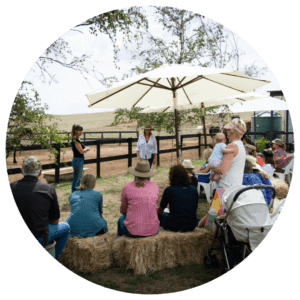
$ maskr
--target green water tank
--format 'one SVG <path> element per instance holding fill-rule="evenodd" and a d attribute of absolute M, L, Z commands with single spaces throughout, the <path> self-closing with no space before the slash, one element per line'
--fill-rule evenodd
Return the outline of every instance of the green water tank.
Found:
<path fill-rule="evenodd" d="M 263 111 L 255 114 L 256 118 L 256 140 L 262 137 L 264 135 L 259 135 L 259 132 L 270 132 L 272 128 L 271 127 L 271 111 Z M 282 131 L 282 116 L 278 113 L 274 111 L 273 112 L 273 131 Z M 252 115 L 251 118 L 251 132 L 255 133 L 254 132 L 254 115 Z M 273 138 L 270 135 L 265 137 L 270 141 L 276 138 L 281 138 L 281 135 L 274 135 Z M 250 139 L 254 142 L 255 137 L 253 134 Z"/>

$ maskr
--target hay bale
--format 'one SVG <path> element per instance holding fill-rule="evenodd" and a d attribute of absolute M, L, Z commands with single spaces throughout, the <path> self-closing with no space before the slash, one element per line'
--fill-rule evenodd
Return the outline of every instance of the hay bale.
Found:
<path fill-rule="evenodd" d="M 105 233 L 107 234 L 91 237 L 82 238 L 76 237 L 69 237 L 65 247 L 59 259 L 62 264 L 69 269 L 76 271 L 87 272 L 94 272 L 98 270 L 105 269 L 109 268 L 112 264 L 112 260 L 111 251 L 113 241 L 117 238 L 117 233 Z"/>
<path fill-rule="evenodd" d="M 276 197 L 281 198 L 283 199 L 287 197 L 289 189 L 289 188 L 288 184 L 284 181 L 278 178 L 276 178 L 272 177 L 271 181 L 272 185 L 275 189 L 276 193 Z"/>
<path fill-rule="evenodd" d="M 177 266 L 182 266 L 197 263 L 202 263 L 207 250 L 212 241 L 212 236 L 209 230 L 197 228 L 192 232 L 183 233 L 160 230 L 158 235 L 142 238 L 132 238 L 125 236 L 123 236 L 115 240 L 112 249 L 112 254 L 114 261 L 117 266 L 123 267 L 134 270 L 134 273 L 139 275 L 148 273 L 167 268 L 173 268 Z"/>

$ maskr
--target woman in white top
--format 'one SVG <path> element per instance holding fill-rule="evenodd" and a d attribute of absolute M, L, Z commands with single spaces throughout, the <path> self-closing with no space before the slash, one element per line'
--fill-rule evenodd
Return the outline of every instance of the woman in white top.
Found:
<path fill-rule="evenodd" d="M 150 131 L 154 130 L 150 124 L 146 124 L 144 128 L 144 135 L 140 135 L 137 144 L 137 149 L 136 147 L 138 161 L 140 159 L 145 159 L 149 161 L 150 167 L 151 168 L 153 162 L 154 166 L 156 163 L 157 147 L 157 143 L 155 138 Z"/>
<path fill-rule="evenodd" d="M 270 179 L 272 178 L 275 170 L 275 162 L 273 157 L 273 153 L 271 149 L 265 149 L 267 150 L 263 150 L 263 152 L 259 154 L 262 158 L 264 165 L 263 163 L 262 169 L 266 172 Z"/>
<path fill-rule="evenodd" d="M 218 187 L 221 188 L 227 189 L 232 186 L 238 185 L 242 185 L 243 181 L 243 176 L 245 164 L 246 155 L 245 148 L 241 139 L 246 130 L 246 126 L 243 120 L 235 118 L 231 122 L 227 124 L 222 128 L 227 130 L 227 136 L 230 142 L 227 147 L 229 149 L 234 149 L 234 152 L 225 154 L 224 155 L 220 166 L 214 169 L 215 172 L 223 175 L 218 183 Z"/>

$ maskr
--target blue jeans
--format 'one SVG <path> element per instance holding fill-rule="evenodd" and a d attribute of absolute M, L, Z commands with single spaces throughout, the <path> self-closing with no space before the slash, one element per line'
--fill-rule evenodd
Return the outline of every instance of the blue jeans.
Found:
<path fill-rule="evenodd" d="M 126 218 L 125 214 L 124 216 L 123 214 L 118 220 L 118 226 L 117 237 L 122 237 L 120 236 L 125 235 L 129 237 L 136 238 L 140 238 L 145 236 L 142 236 L 132 235 L 128 230 L 124 224 L 124 222 Z M 157 231 L 156 235 L 158 233 Z"/>
<path fill-rule="evenodd" d="M 49 224 L 48 227 L 48 240 L 47 244 L 44 243 L 43 238 L 44 237 L 39 237 L 38 240 L 43 246 L 45 246 L 54 240 L 56 241 L 55 252 L 55 257 L 58 261 L 58 259 L 64 248 L 70 233 L 70 227 L 68 223 L 64 222 L 59 222 L 59 223 L 55 225 L 53 224 Z"/>
<path fill-rule="evenodd" d="M 79 158 L 75 157 L 77 158 L 73 158 L 72 162 L 73 172 L 74 170 L 73 175 L 72 189 L 72 193 L 77 190 L 76 187 L 78 187 L 80 184 L 81 178 L 82 178 L 84 162 L 84 158 L 78 157 Z"/>
<path fill-rule="evenodd" d="M 160 226 L 161 226 L 166 230 L 174 231 L 171 229 L 173 228 L 169 228 L 169 222 L 170 214 L 168 213 L 162 212 L 164 213 L 159 214 L 158 217 L 160 222 Z M 196 218 L 196 227 L 200 221 L 200 219 L 198 218 Z"/>

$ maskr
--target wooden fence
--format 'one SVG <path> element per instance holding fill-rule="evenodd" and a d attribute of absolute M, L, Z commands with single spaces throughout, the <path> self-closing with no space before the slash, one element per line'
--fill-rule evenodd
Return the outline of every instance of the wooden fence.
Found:
<path fill-rule="evenodd" d="M 97 177 L 100 178 L 101 166 L 101 162 L 114 161 L 114 160 L 127 159 L 128 161 L 128 167 L 132 167 L 132 158 L 137 157 L 137 154 L 132 152 L 132 147 L 133 143 L 138 141 L 138 138 L 118 138 L 114 139 L 99 139 L 91 141 L 86 141 L 84 146 L 91 146 L 96 145 L 96 158 L 92 159 L 88 159 L 84 161 L 84 165 L 91 164 L 96 164 Z M 201 146 L 206 146 L 203 144 L 201 144 L 201 134 L 190 134 L 186 135 L 181 135 L 181 150 L 183 151 L 187 150 L 198 149 L 198 154 L 200 158 L 201 155 Z M 114 144 L 118 144 L 120 143 L 127 143 L 128 147 L 128 154 L 122 155 L 113 156 L 105 157 L 100 157 L 101 151 L 101 145 Z M 54 163 L 42 165 L 42 170 L 55 169 L 55 182 L 59 184 L 59 178 L 60 168 L 73 165 L 71 161 L 65 162 L 61 161 L 60 153 L 61 147 L 55 144 L 54 147 L 57 151 L 57 155 Z M 160 150 L 160 141 L 165 140 L 175 139 L 175 136 L 156 136 L 158 152 L 157 155 L 157 165 L 160 166 L 160 155 L 165 153 L 176 152 L 176 149 L 166 149 Z M 186 147 L 182 147 L 184 139 L 188 138 L 198 138 L 198 145 Z M 22 146 L 20 150 L 25 151 L 29 151 L 45 149 L 40 146 Z M 21 173 L 21 168 L 11 168 L 7 169 L 8 175 L 19 174 Z M 70 143 L 62 143 L 66 147 L 70 147 Z"/>

